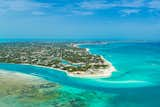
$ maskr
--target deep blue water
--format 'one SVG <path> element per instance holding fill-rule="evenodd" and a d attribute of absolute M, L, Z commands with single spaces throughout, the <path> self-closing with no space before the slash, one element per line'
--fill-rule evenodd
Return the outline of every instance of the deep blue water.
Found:
<path fill-rule="evenodd" d="M 116 67 L 117 71 L 113 73 L 112 77 L 108 78 L 98 78 L 92 79 L 88 78 L 86 79 L 80 78 L 76 78 L 68 77 L 65 73 L 55 70 L 44 68 L 27 65 L 7 64 L 0 64 L 0 69 L 8 70 L 12 72 L 14 72 L 15 71 L 38 76 L 46 79 L 50 81 L 58 83 L 63 86 L 65 86 L 74 87 L 78 89 L 93 90 L 101 92 L 105 94 L 115 94 L 117 95 L 113 98 L 115 102 L 111 107 L 160 107 L 160 101 L 159 103 L 160 97 L 160 61 L 160 43 L 156 42 L 152 43 L 146 43 L 142 42 L 144 43 L 113 43 L 97 45 L 82 45 L 79 47 L 85 48 L 89 48 L 91 52 L 92 53 L 102 55 L 107 59 L 112 62 L 112 64 Z"/>

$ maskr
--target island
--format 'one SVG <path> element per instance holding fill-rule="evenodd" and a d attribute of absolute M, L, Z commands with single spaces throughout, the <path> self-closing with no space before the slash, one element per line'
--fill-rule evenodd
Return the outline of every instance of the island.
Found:
<path fill-rule="evenodd" d="M 64 71 L 67 75 L 77 77 L 109 77 L 115 69 L 110 62 L 104 59 L 101 55 L 97 55 L 90 53 L 88 49 L 86 48 L 81 48 L 74 43 L 66 42 L 13 42 L 7 43 L 0 43 L 0 63 L 5 63 L 24 64 L 30 64 L 36 66 L 46 67 L 62 71 Z"/>

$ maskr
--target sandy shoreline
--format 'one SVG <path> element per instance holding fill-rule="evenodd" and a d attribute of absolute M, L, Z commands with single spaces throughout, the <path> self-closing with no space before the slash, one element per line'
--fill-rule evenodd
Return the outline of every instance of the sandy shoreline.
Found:
<path fill-rule="evenodd" d="M 56 70 L 63 72 L 67 75 L 71 77 L 87 78 L 106 78 L 111 76 L 112 74 L 112 72 L 116 71 L 116 70 L 109 61 L 106 62 L 110 64 L 110 67 L 106 69 L 98 69 L 102 72 L 98 73 L 92 74 L 80 73 L 82 74 L 71 73 L 67 72 L 69 71 L 59 69 L 57 68 L 50 67 L 38 65 L 28 64 L 22 63 L 19 65 L 28 65 L 32 66 L 45 68 L 49 69 Z M 8 71 L 6 70 L 0 70 L 1 71 Z M 9 63 L 12 64 L 16 64 L 14 63 Z M 16 73 L 18 74 L 17 70 Z M 35 74 L 34 76 L 36 76 Z"/>
<path fill-rule="evenodd" d="M 38 65 L 26 64 L 22 64 L 25 65 L 30 65 L 38 67 L 48 68 L 51 69 L 61 71 L 65 73 L 67 73 L 65 74 L 71 77 L 87 78 L 107 78 L 111 76 L 113 71 L 114 73 L 116 70 L 114 66 L 113 67 L 112 63 L 107 60 L 102 56 L 101 57 L 105 62 L 105 63 L 109 65 L 109 67 L 105 69 L 99 69 L 96 71 L 94 72 L 96 73 L 90 74 L 92 73 L 87 73 L 80 71 L 76 71 L 75 73 L 71 73 L 65 70 L 60 69 L 51 67 L 44 66 Z M 90 53 L 91 53 L 89 48 L 84 48 Z M 73 44 L 77 46 L 76 47 L 80 48 L 79 45 L 80 44 Z"/>
<path fill-rule="evenodd" d="M 38 65 L 31 64 L 21 63 L 19 64 L 23 65 L 29 65 L 39 67 L 48 68 L 54 70 L 63 71 L 61 72 L 67 73 L 65 74 L 71 77 L 87 78 L 106 78 L 111 76 L 113 74 L 111 73 L 117 70 L 115 68 L 112 64 L 112 63 L 107 60 L 102 56 L 101 57 L 105 62 L 105 64 L 109 65 L 108 68 L 93 69 L 89 69 L 89 70 L 85 72 L 81 71 L 71 72 L 73 73 L 66 71 L 68 70 L 64 70 L 57 68 L 50 67 Z M 90 53 L 91 53 L 89 48 L 84 48 Z M 80 48 L 79 45 L 80 44 L 74 44 L 79 48 Z M 12 64 L 14 64 L 13 62 Z"/>
<path fill-rule="evenodd" d="M 86 79 L 86 77 L 91 78 L 89 77 L 98 78 L 106 78 L 111 76 L 113 71 L 114 73 L 116 70 L 116 69 L 112 64 L 112 63 L 107 60 L 101 55 L 100 55 L 103 60 L 104 60 L 106 64 L 109 64 L 109 68 L 103 69 L 99 69 L 103 72 L 96 74 L 69 74 L 69 76 L 77 77 L 81 77 L 81 78 L 85 77 Z M 75 44 L 74 43 L 75 47 L 80 48 L 79 46 L 82 45 L 87 45 L 85 44 Z M 91 53 L 89 48 L 85 48 L 87 52 L 88 51 L 91 55 L 93 53 Z"/>
<path fill-rule="evenodd" d="M 31 65 L 32 66 L 45 68 L 55 70 L 61 71 L 65 73 L 67 73 L 65 74 L 71 77 L 87 78 L 93 78 L 91 77 L 96 78 L 105 78 L 106 76 L 106 78 L 111 76 L 113 74 L 111 73 L 117 70 L 113 67 L 115 66 L 110 66 L 109 68 L 105 69 L 99 69 L 104 72 L 99 73 L 91 74 L 82 73 L 80 74 L 72 73 L 67 72 L 69 71 L 58 69 L 59 68 L 55 68 L 44 66 L 39 65 L 25 64 L 20 64 L 23 65 Z"/>

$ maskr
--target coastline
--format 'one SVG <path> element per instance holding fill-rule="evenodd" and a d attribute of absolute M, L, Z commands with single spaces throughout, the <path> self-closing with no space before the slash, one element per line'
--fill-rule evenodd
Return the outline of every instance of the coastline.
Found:
<path fill-rule="evenodd" d="M 20 64 L 23 65 L 29 65 L 37 67 L 47 68 L 48 69 L 57 70 L 63 72 L 68 76 L 72 77 L 87 78 L 107 78 L 111 76 L 113 71 L 114 73 L 116 71 L 115 67 L 111 65 L 109 68 L 105 69 L 100 69 L 102 72 L 103 70 L 103 72 L 95 74 L 91 74 L 81 73 L 82 74 L 71 73 L 65 70 L 63 70 L 56 68 L 44 66 L 39 65 L 25 64 Z"/>
<path fill-rule="evenodd" d="M 112 64 L 112 63 L 107 60 L 101 55 L 100 54 L 101 60 L 105 61 L 102 63 L 109 66 L 104 67 L 100 67 L 96 69 L 97 68 L 93 68 L 87 69 L 84 71 L 78 70 L 80 71 L 76 70 L 78 71 L 69 72 L 68 70 L 64 70 L 60 68 L 56 68 L 48 66 L 35 64 L 25 63 L 26 62 L 22 63 L 24 62 L 20 63 L 14 63 L 8 62 L 8 64 L 16 64 L 25 65 L 29 65 L 39 67 L 48 68 L 54 70 L 62 71 L 63 72 L 68 76 L 73 77 L 88 78 L 107 78 L 111 76 L 113 74 L 111 73 L 117 70 L 115 68 Z M 84 48 L 82 49 L 86 49 L 86 50 L 89 54 L 93 54 L 91 53 L 89 48 Z M 81 44 L 73 44 L 75 47 L 80 48 L 82 48 L 78 46 Z"/>
<path fill-rule="evenodd" d="M 19 64 L 22 65 L 28 65 L 32 66 L 45 68 L 49 69 L 56 70 L 63 72 L 68 76 L 72 77 L 87 78 L 108 78 L 113 74 L 111 73 L 116 71 L 116 70 L 114 66 L 113 67 L 112 63 L 107 60 L 102 56 L 101 57 L 105 62 L 105 63 L 109 64 L 109 68 L 104 69 L 100 69 L 96 70 L 99 72 L 94 74 L 91 74 L 87 73 L 89 74 L 82 72 L 84 73 L 80 73 L 81 71 L 75 73 L 71 73 L 65 70 L 60 69 L 51 67 L 44 66 L 32 64 L 22 63 Z M 10 64 L 17 64 L 15 63 L 7 63 Z"/>
<path fill-rule="evenodd" d="M 70 76 L 77 77 L 81 77 L 81 78 L 85 77 L 86 79 L 86 77 L 91 78 L 89 77 L 98 78 L 102 78 L 106 77 L 107 78 L 111 76 L 113 71 L 114 73 L 116 70 L 116 69 L 112 64 L 111 62 L 107 60 L 101 55 L 99 56 L 104 60 L 106 64 L 109 64 L 109 68 L 104 69 L 100 69 L 100 70 L 104 71 L 100 73 L 102 74 L 96 74 L 82 75 L 81 76 L 76 74 L 70 74 Z M 88 44 L 95 45 L 96 44 L 91 43 L 93 44 L 89 43 L 88 43 L 86 44 L 74 44 L 75 47 L 80 48 L 81 48 L 80 45 L 88 45 Z M 91 53 L 89 48 L 83 48 L 87 50 L 85 51 L 87 51 L 91 54 L 93 53 Z M 67 70 L 66 72 L 68 73 Z M 106 42 L 105 44 L 107 44 Z"/>
<path fill-rule="evenodd" d="M 26 64 L 21 64 L 24 65 L 29 65 L 39 67 L 48 68 L 54 70 L 62 71 L 63 72 L 68 76 L 72 77 L 85 78 L 108 78 L 113 74 L 111 73 L 116 71 L 116 69 L 112 64 L 112 63 L 107 60 L 101 55 L 100 54 L 101 58 L 105 61 L 105 63 L 109 65 L 109 67 L 105 69 L 98 69 L 96 73 L 92 74 L 91 73 L 87 73 L 79 71 L 77 71 L 73 73 L 69 72 L 66 70 L 62 70 L 62 69 L 50 67 L 38 65 Z M 85 48 L 87 52 L 88 51 L 91 55 L 90 49 L 89 48 Z M 73 45 L 79 48 L 81 48 L 78 46 L 82 44 L 75 44 Z"/>

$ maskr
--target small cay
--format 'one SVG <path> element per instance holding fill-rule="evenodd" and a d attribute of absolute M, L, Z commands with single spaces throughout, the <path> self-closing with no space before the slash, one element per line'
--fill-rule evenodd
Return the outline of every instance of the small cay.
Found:
<path fill-rule="evenodd" d="M 103 56 L 91 54 L 88 49 L 84 48 L 81 48 L 76 45 L 72 43 L 61 43 L 41 42 L 16 42 L 14 43 L 1 43 L 0 46 L 1 50 L 0 51 L 0 62 L 5 63 L 25 64 L 37 65 L 40 66 L 47 67 L 59 70 L 66 72 L 69 76 L 82 77 L 109 77 L 114 70 L 115 72 L 115 69 L 110 62 L 109 62 L 102 57 Z"/>

